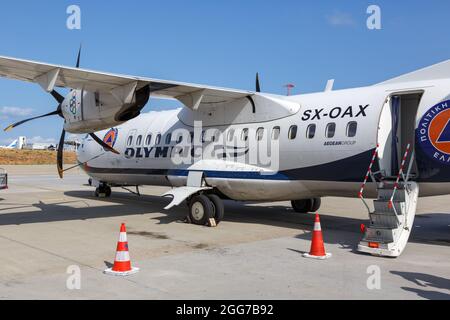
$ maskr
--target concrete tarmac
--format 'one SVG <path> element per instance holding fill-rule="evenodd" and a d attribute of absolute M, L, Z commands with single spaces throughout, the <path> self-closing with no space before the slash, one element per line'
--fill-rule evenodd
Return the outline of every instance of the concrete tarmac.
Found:
<path fill-rule="evenodd" d="M 54 166 L 8 166 L 10 188 L 0 192 L 0 243 L 3 259 L 0 269 L 0 299 L 291 299 L 450 299 L 450 196 L 419 198 L 418 211 L 409 244 L 401 257 L 396 259 L 375 257 L 357 253 L 355 249 L 361 237 L 360 224 L 367 223 L 368 215 L 363 205 L 358 199 L 324 198 L 320 212 L 327 251 L 334 255 L 330 260 L 322 261 L 305 259 L 300 254 L 309 250 L 314 216 L 294 213 L 288 202 L 261 204 L 226 201 L 226 218 L 216 229 L 181 223 L 187 212 L 185 204 L 166 212 L 164 208 L 170 200 L 158 197 L 168 188 L 156 187 L 143 187 L 141 198 L 121 189 L 114 189 L 110 199 L 98 199 L 93 196 L 93 189 L 87 185 L 87 176 L 77 169 L 67 173 L 64 180 L 59 180 Z M 120 224 L 127 223 L 130 252 L 133 264 L 141 269 L 138 274 L 125 278 L 104 275 L 102 271 L 113 263 Z M 73 265 L 80 270 L 81 288 L 72 290 L 73 286 Z"/>

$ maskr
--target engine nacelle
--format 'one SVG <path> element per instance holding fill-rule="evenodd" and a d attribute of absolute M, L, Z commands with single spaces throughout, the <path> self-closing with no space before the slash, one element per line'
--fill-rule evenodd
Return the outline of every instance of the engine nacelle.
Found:
<path fill-rule="evenodd" d="M 93 92 L 82 90 L 72 90 L 66 97 L 61 105 L 63 115 L 65 119 L 64 129 L 68 132 L 78 134 L 95 132 L 110 128 L 121 124 L 138 116 L 143 108 L 149 100 L 150 94 L 149 85 L 135 91 L 131 103 L 123 104 L 111 93 Z"/>

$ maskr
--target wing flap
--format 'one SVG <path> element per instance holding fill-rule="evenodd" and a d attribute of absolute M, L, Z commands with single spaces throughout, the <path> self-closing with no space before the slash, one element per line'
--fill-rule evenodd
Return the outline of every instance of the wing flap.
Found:
<path fill-rule="evenodd" d="M 111 93 L 118 88 L 127 86 L 133 83 L 137 83 L 137 90 L 149 84 L 152 97 L 177 99 L 190 108 L 194 108 L 196 103 L 185 103 L 190 99 L 186 99 L 187 96 L 195 96 L 197 92 L 201 91 L 202 95 L 201 104 L 210 104 L 221 103 L 243 98 L 254 93 L 249 91 L 230 89 L 156 79 L 114 74 L 75 68 L 7 57 L 0 56 L 0 77 L 7 78 L 29 82 L 39 83 L 41 78 L 46 74 L 50 74 L 55 70 L 59 70 L 54 86 L 75 89 L 82 89 L 94 92 L 106 92 Z"/>

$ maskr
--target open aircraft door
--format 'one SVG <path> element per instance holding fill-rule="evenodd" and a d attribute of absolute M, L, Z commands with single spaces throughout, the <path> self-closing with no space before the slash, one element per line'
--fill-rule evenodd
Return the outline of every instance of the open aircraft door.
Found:
<path fill-rule="evenodd" d="M 382 109 L 379 122 L 378 133 L 378 145 L 379 143 L 378 155 L 380 170 L 385 177 L 394 177 L 398 174 L 403 156 L 409 143 L 410 145 L 410 154 L 414 152 L 415 144 L 415 130 L 419 105 L 424 91 L 418 91 L 416 92 L 404 92 L 394 93 L 388 96 Z M 411 173 L 413 178 L 418 173 L 415 161 L 412 165 Z"/>

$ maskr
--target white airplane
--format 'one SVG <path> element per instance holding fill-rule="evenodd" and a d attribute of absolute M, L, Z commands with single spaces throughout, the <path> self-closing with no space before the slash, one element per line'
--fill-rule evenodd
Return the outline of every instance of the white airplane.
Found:
<path fill-rule="evenodd" d="M 17 148 L 18 140 L 16 139 L 7 146 L 0 146 L 0 149 L 15 149 Z"/>
<path fill-rule="evenodd" d="M 44 116 L 58 115 L 65 120 L 60 147 L 67 132 L 87 134 L 78 150 L 78 161 L 96 187 L 96 196 L 110 196 L 113 186 L 163 185 L 174 188 L 163 196 L 173 197 L 168 209 L 187 200 L 189 207 L 189 221 L 196 224 L 213 226 L 224 218 L 223 199 L 246 201 L 291 201 L 294 210 L 303 214 L 319 210 L 321 197 L 360 197 L 369 210 L 370 222 L 358 247 L 359 251 L 382 256 L 399 256 L 406 246 L 413 224 L 418 197 L 450 194 L 450 60 L 368 87 L 333 91 L 333 82 L 329 81 L 324 92 L 289 96 L 261 93 L 258 77 L 255 91 L 229 89 L 131 76 L 118 75 L 80 69 L 78 56 L 77 68 L 73 68 L 5 57 L 0 57 L 0 76 L 38 83 L 59 102 L 57 110 Z M 176 110 L 140 114 L 150 97 L 176 99 L 184 105 Z M 58 149 L 58 173 L 63 176 L 62 148 Z M 63 87 L 73 89 L 66 97 L 60 95 L 54 87 Z M 375 198 L 373 210 L 369 209 L 364 197 Z M 33 119 L 28 119 L 8 127 L 9 129 Z M 361 183 L 368 181 L 366 188 L 361 188 Z"/>

